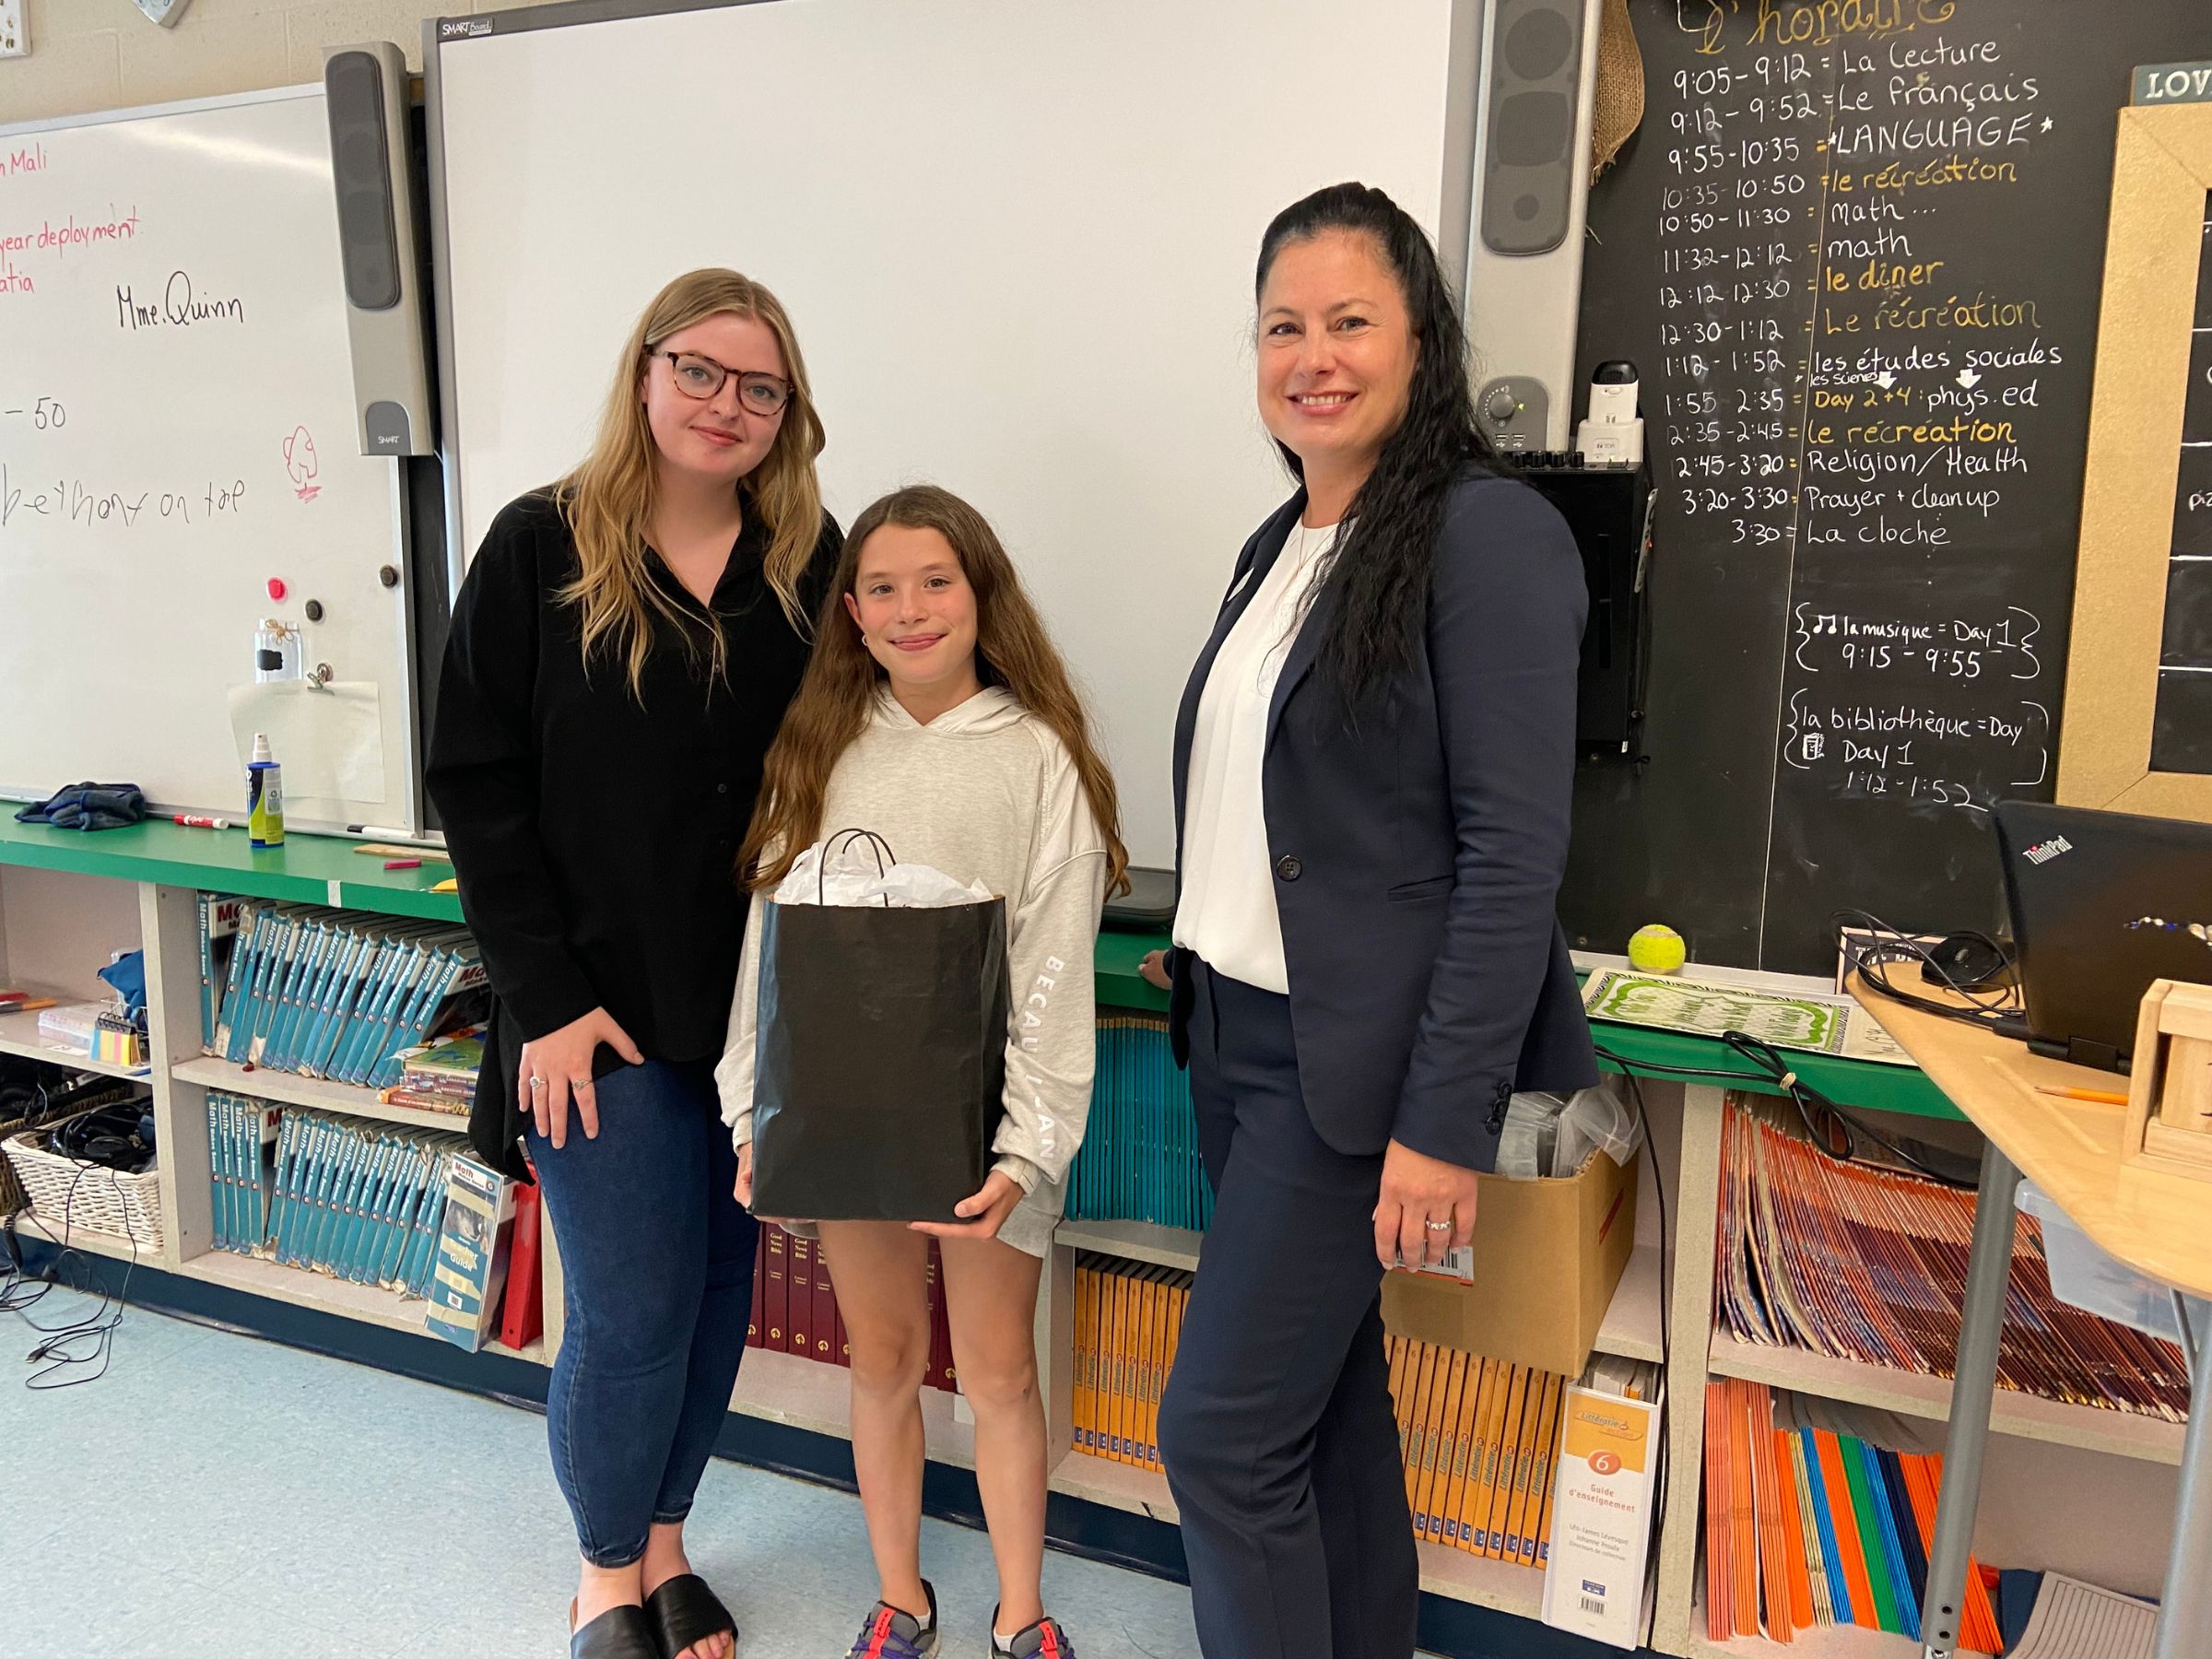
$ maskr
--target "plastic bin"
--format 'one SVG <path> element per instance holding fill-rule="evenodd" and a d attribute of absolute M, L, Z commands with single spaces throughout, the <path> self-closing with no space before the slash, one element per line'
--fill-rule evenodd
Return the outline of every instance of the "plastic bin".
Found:
<path fill-rule="evenodd" d="M 2163 1339 L 2179 1342 L 2181 1335 L 2170 1288 L 2128 1268 L 2088 1237 L 2047 1194 L 2024 1180 L 2018 1189 L 2017 1206 L 2038 1218 L 2053 1292 L 2065 1302 Z"/>

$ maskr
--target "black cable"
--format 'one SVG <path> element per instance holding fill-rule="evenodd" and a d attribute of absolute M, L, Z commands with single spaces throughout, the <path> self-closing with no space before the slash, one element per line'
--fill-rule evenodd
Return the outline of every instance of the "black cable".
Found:
<path fill-rule="evenodd" d="M 1876 936 L 1867 952 L 1853 964 L 1865 985 L 1886 998 L 1926 1013 L 1994 1030 L 1998 1034 L 2024 1041 L 2029 1034 L 2023 1015 L 2011 990 L 1993 994 L 1959 982 L 1919 940 L 1900 931 L 1865 910 L 1847 906 L 1830 913 L 1831 925 L 1855 920 Z M 1888 979 L 1888 964 L 1899 951 L 1920 963 L 1924 977 L 1931 974 L 1947 988 L 1972 1005 L 1967 1009 L 1923 996 L 1896 985 Z M 1994 939 L 1988 941 L 1998 952 L 2007 969 L 2014 967 L 2014 958 Z"/>
<path fill-rule="evenodd" d="M 6 1218 L 5 1235 L 8 1265 L 5 1278 L 0 1280 L 0 1312 L 16 1312 L 41 1338 L 26 1356 L 26 1362 L 41 1368 L 26 1380 L 27 1389 L 42 1392 L 96 1382 L 106 1373 L 112 1351 L 112 1338 L 126 1310 L 128 1287 L 139 1256 L 135 1237 L 125 1232 L 132 1251 L 121 1285 L 112 1295 L 97 1283 L 97 1263 L 72 1243 L 76 1187 L 96 1171 L 114 1179 L 114 1171 L 104 1165 L 80 1159 L 63 1209 L 56 1257 L 42 1274 L 32 1275 L 24 1262 L 14 1213 Z M 92 1300 L 97 1304 L 89 1313 L 50 1325 L 41 1324 L 29 1312 L 57 1288 Z M 91 1366 L 90 1373 L 72 1375 Z"/>
<path fill-rule="evenodd" d="M 1651 1150 L 1650 1165 L 1660 1214 L 1660 1247 L 1659 1297 L 1661 1316 L 1660 1343 L 1662 1351 L 1658 1386 L 1657 1453 L 1654 1461 L 1653 1515 L 1663 1514 L 1671 1475 L 1669 1418 L 1673 1403 L 1671 1386 L 1671 1277 L 1669 1271 L 1669 1214 L 1665 1182 L 1640 1081 L 1632 1073 L 1623 1071 L 1623 1077 L 1634 1103 L 1645 1147 Z"/>
<path fill-rule="evenodd" d="M 1673 1066 L 1630 1059 L 1595 1043 L 1596 1053 L 1631 1077 L 1636 1072 L 1677 1077 L 1700 1077 L 1739 1083 L 1763 1082 L 1776 1087 L 1791 1100 L 1814 1147 L 1837 1162 L 1869 1161 L 1858 1149 L 1861 1140 L 1879 1147 L 1912 1172 L 1948 1187 L 1971 1192 L 1976 1184 L 1934 1168 L 1923 1156 L 1888 1138 L 1830 1100 L 1799 1075 L 1773 1046 L 1735 1030 L 1723 1032 L 1721 1041 L 1749 1063 L 1751 1070 Z"/>

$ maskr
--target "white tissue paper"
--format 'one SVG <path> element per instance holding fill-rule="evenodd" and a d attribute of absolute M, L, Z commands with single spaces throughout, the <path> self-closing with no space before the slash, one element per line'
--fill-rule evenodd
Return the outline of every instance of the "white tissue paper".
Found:
<path fill-rule="evenodd" d="M 865 842 L 854 841 L 823 872 L 823 843 L 817 843 L 801 853 L 771 898 L 780 905 L 876 906 L 892 908 L 942 908 L 987 901 L 994 897 L 980 881 L 964 885 L 932 865 L 898 862 L 880 871 Z"/>

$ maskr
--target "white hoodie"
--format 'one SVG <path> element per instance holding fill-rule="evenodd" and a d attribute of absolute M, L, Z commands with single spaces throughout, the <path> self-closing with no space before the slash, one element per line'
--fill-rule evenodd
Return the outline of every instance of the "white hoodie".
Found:
<path fill-rule="evenodd" d="M 999 1231 L 1004 1241 L 1041 1257 L 1062 1209 L 1064 1176 L 1083 1139 L 1096 1053 L 1093 955 L 1105 888 L 1106 846 L 1074 763 L 1057 735 L 1003 688 L 990 688 L 922 726 L 886 691 L 878 696 L 868 724 L 836 762 L 826 790 L 822 831 L 858 827 L 879 832 L 900 862 L 931 865 L 964 883 L 978 880 L 1007 902 L 1010 1003 L 1003 1119 L 994 1142 L 995 1166 L 1020 1184 L 1027 1195 Z M 724 1056 L 715 1069 L 723 1116 L 741 1147 L 752 1138 L 760 938 L 764 898 L 756 892 L 751 902 Z"/>

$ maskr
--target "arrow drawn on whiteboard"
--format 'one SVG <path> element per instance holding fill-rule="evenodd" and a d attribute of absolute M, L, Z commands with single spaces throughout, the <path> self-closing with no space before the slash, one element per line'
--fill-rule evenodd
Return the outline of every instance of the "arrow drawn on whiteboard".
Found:
<path fill-rule="evenodd" d="M 1956 378 L 1957 383 L 1962 387 L 1971 388 L 1980 381 L 1982 377 L 1978 372 L 1971 369 L 1961 371 Z"/>
<path fill-rule="evenodd" d="M 283 449 L 287 470 L 299 499 L 303 502 L 314 501 L 320 492 L 320 486 L 311 482 L 319 474 L 319 460 L 312 436 L 302 425 L 284 439 Z"/>
<path fill-rule="evenodd" d="M 1894 386 L 1896 380 L 1895 373 L 1885 369 L 1881 373 L 1874 377 L 1874 383 L 1886 390 Z"/>

